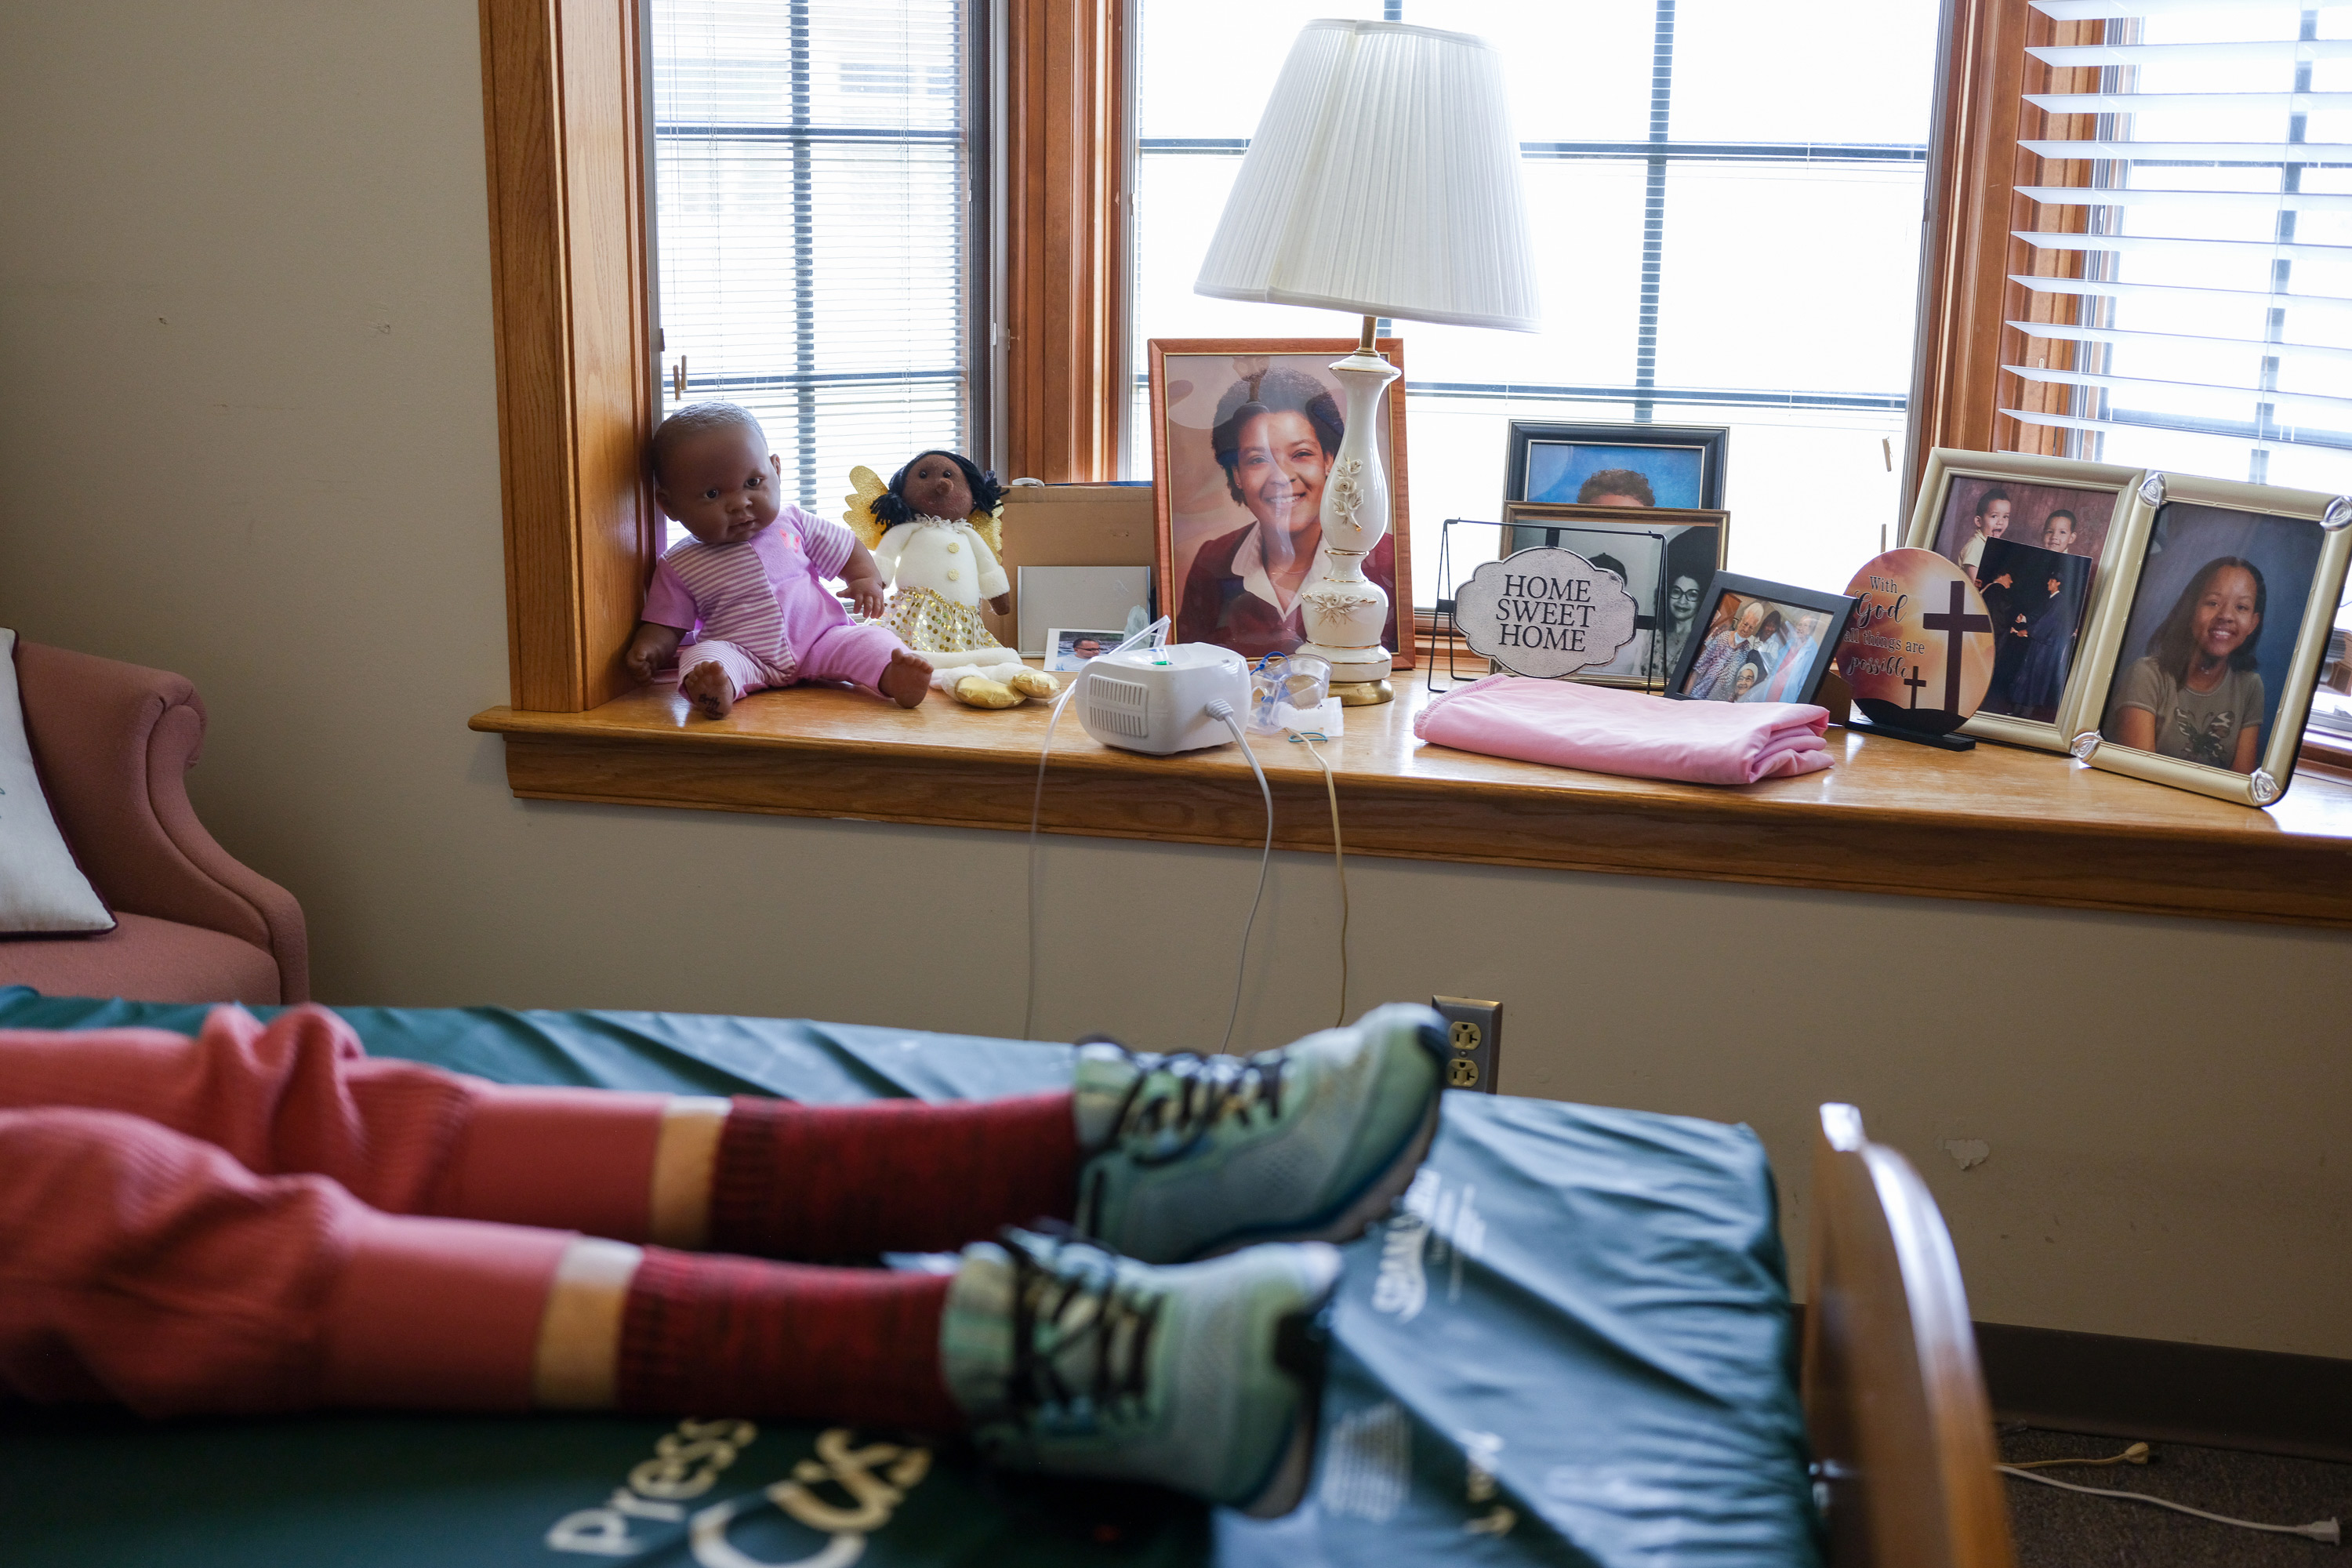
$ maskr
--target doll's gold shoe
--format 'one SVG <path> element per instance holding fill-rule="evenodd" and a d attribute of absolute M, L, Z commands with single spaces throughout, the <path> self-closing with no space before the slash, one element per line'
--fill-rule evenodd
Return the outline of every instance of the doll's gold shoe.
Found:
<path fill-rule="evenodd" d="M 1009 677 L 1006 684 L 1013 690 L 1027 698 L 1049 698 L 1060 691 L 1060 684 L 1054 675 L 1045 671 L 1024 668 L 1019 674 Z"/>
<path fill-rule="evenodd" d="M 954 681 L 949 687 L 950 694 L 960 701 L 979 708 L 999 710 L 1019 705 L 1025 700 L 1023 694 L 1005 683 L 972 674 Z"/>

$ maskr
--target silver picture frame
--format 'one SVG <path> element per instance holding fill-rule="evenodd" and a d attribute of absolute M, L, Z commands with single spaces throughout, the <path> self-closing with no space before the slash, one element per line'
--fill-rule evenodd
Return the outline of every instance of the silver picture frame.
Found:
<path fill-rule="evenodd" d="M 2109 499 L 2108 514 L 2103 527 L 2064 688 L 2053 716 L 2045 721 L 2014 715 L 1979 712 L 1961 724 L 1959 733 L 2056 752 L 2067 752 L 2091 701 L 2089 656 L 2095 636 L 2114 597 L 2116 563 L 2141 550 L 2151 510 L 2138 493 L 2147 476 L 2145 469 L 2040 455 L 1937 448 L 1930 452 L 1905 537 L 1905 544 L 1960 560 L 1954 549 L 1938 547 L 1955 494 L 1980 481 L 2038 491 L 2093 492 Z"/>
<path fill-rule="evenodd" d="M 2149 516 L 2132 555 L 2117 562 L 2105 614 L 2096 623 L 2084 667 L 2086 699 L 2078 712 L 2070 751 L 2091 766 L 2255 807 L 2269 806 L 2283 796 L 2294 775 L 2314 688 L 2352 559 L 2352 497 L 2158 472 L 2147 475 L 2139 489 Z M 2309 526 L 2315 536 L 2310 583 L 2295 607 L 2298 616 L 2275 707 L 2261 736 L 2255 765 L 2247 773 L 2126 745 L 2102 731 L 2120 671 L 2125 670 L 2134 623 L 2147 621 L 2135 604 L 2148 567 L 2150 543 L 2161 537 L 2168 507 L 2184 505 Z M 2263 613 L 2263 626 L 2273 625 L 2285 606 L 2273 603 Z"/>

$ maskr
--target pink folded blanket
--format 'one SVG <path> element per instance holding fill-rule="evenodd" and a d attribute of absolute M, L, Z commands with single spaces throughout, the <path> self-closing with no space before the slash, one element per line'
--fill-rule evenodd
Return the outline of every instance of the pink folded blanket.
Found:
<path fill-rule="evenodd" d="M 1593 772 L 1716 784 L 1747 784 L 1767 777 L 1800 775 L 1829 767 L 1833 761 L 1824 738 L 1828 710 L 1813 704 L 1681 701 L 1627 689 L 1495 674 L 1435 698 L 1415 717 L 1415 732 L 1422 740 L 1453 748 Z"/>

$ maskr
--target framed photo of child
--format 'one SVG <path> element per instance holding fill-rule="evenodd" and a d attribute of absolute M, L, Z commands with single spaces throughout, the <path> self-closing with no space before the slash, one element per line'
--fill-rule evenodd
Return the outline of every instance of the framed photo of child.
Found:
<path fill-rule="evenodd" d="M 2095 629 L 2086 662 L 2088 702 L 2074 752 L 2095 766 L 2255 806 L 2275 803 L 2291 781 L 2314 687 L 2352 556 L 2352 497 L 2158 473 L 2145 479 L 2140 495 L 2153 512 L 2130 557 L 2116 562 L 2113 610 Z"/>
<path fill-rule="evenodd" d="M 1698 611 L 1706 583 L 1724 564 L 1727 549 L 1728 513 L 1719 510 L 1664 507 L 1633 511 L 1612 505 L 1552 504 L 1514 501 L 1505 503 L 1504 521 L 1513 552 L 1544 545 L 1570 549 L 1618 575 L 1638 606 L 1634 637 L 1608 664 L 1578 671 L 1577 680 L 1658 691 L 1677 665 L 1694 632 L 1704 627 Z"/>
<path fill-rule="evenodd" d="M 1513 420 L 1509 426 L 1504 500 L 1625 507 L 1714 510 L 1722 506 L 1728 427 L 1673 426 L 1642 423 L 1567 424 Z M 1510 545 L 1511 550 L 1528 547 L 1520 541 Z"/>
<path fill-rule="evenodd" d="M 1688 639 L 1667 683 L 1664 695 L 1679 700 L 1731 702 L 1811 702 L 1843 637 L 1856 601 L 1850 597 L 1717 571 L 1703 593 L 1698 632 Z"/>
<path fill-rule="evenodd" d="M 1937 447 L 1930 454 L 1905 541 L 1906 547 L 1930 550 L 1958 564 L 1982 595 L 1995 624 L 1996 653 L 1992 681 L 1981 708 L 1960 727 L 1960 732 L 2060 752 L 2087 722 L 2076 722 L 2089 704 L 2085 640 L 2110 601 L 2114 561 L 2134 551 L 2149 512 L 2137 495 L 2146 470 L 2032 454 L 1972 452 Z"/>
<path fill-rule="evenodd" d="M 1305 641 L 1303 602 L 1328 568 L 1319 523 L 1324 490 L 1344 432 L 1344 395 L 1328 365 L 1355 350 L 1353 340 L 1150 340 L 1149 369 L 1160 607 L 1173 617 L 1172 641 L 1214 643 L 1250 658 L 1293 651 Z M 1388 387 L 1377 445 L 1392 492 L 1388 532 L 1361 562 L 1362 574 L 1390 596 L 1390 616 L 1383 640 L 1399 669 L 1414 664 L 1403 378 Z M 1402 372 L 1404 362 L 1400 340 L 1383 337 L 1377 347 Z"/>

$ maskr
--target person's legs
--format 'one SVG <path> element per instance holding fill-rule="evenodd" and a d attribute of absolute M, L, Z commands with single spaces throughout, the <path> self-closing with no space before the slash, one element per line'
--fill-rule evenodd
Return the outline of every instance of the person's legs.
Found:
<path fill-rule="evenodd" d="M 378 1209 L 575 1229 L 615 1239 L 821 1261 L 893 1251 L 945 1250 L 1036 1219 L 1076 1219 L 1084 1234 L 1145 1262 L 1176 1263 L 1257 1240 L 1347 1239 L 1384 1209 L 1408 1181 L 1434 1131 L 1444 1030 L 1429 1009 L 1395 1005 L 1252 1058 L 1137 1055 L 1110 1045 L 1080 1049 L 1076 1091 L 968 1102 L 877 1101 L 839 1106 L 499 1086 L 413 1063 L 367 1058 L 347 1025 L 321 1008 L 293 1008 L 265 1029 L 238 1008 L 217 1009 L 196 1040 L 151 1030 L 0 1033 L 0 1106 L 79 1105 L 140 1115 L 219 1145 L 257 1173 L 325 1173 Z"/>
<path fill-rule="evenodd" d="M 707 1244 L 715 1249 L 787 1258 L 826 1260 L 891 1251 L 945 1251 L 993 1235 L 1004 1226 L 1072 1217 L 1080 1160 L 1071 1093 L 1056 1092 L 985 1100 L 938 1103 L 900 1099 L 824 1107 L 745 1097 L 732 1100 L 713 1161 Z"/>
<path fill-rule="evenodd" d="M 625 1240 L 665 1239 L 656 1208 L 692 1209 L 692 1151 L 664 1147 L 701 1143 L 703 1204 L 707 1205 L 708 1163 L 725 1101 L 580 1089 L 507 1088 L 404 1060 L 369 1058 L 347 1023 L 321 1007 L 291 1008 L 266 1027 L 241 1008 L 215 1008 L 195 1038 L 159 1030 L 0 1031 L 0 1109 L 70 1106 L 124 1112 L 215 1145 L 258 1176 L 310 1173 L 329 1177 L 371 1207 L 386 1213 L 432 1215 L 577 1229 Z M 658 1179 L 666 1152 L 672 1171 L 667 1192 Z M 702 1217 L 670 1215 L 672 1229 Z"/>
<path fill-rule="evenodd" d="M 114 1399 L 147 1415 L 285 1411 L 336 1403 L 518 1410 L 530 1405 L 535 1344 L 550 1285 L 571 1237 L 452 1219 L 383 1216 L 324 1176 L 258 1176 L 220 1149 L 135 1117 L 94 1110 L 0 1110 L 0 1387 L 37 1402 Z"/>
<path fill-rule="evenodd" d="M 289 1010 L 266 1027 L 238 1007 L 216 1008 L 196 1039 L 157 1030 L 0 1031 L 0 1107 L 75 1106 L 127 1112 L 218 1146 L 257 1175 L 308 1173 L 329 1176 L 373 1209 L 573 1229 L 618 1240 L 820 1260 L 898 1250 L 948 1250 L 1014 1224 L 1070 1215 L 1078 1163 L 1069 1092 L 970 1102 L 878 1101 L 841 1106 L 498 1085 L 412 1062 L 367 1057 L 349 1026 L 328 1010 L 308 1006 Z"/>
<path fill-rule="evenodd" d="M 0 1394 L 44 1403 L 114 1399 L 149 1415 L 279 1412 L 333 1406 L 498 1410 L 540 1407 L 785 1417 L 952 1433 L 976 1421 L 988 1449 L 1025 1468 L 1160 1481 L 1215 1500 L 1278 1512 L 1298 1499 L 1318 1378 L 1299 1331 L 1338 1278 L 1330 1248 L 1259 1247 L 1213 1263 L 1160 1270 L 1077 1245 L 1015 1236 L 970 1247 L 956 1275 L 827 1268 L 646 1248 L 537 1228 L 375 1213 L 324 1176 L 254 1174 L 217 1148 L 132 1116 L 73 1108 L 0 1112 Z"/>

